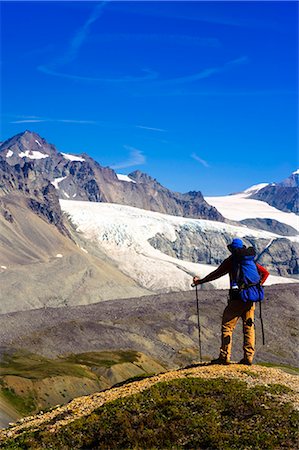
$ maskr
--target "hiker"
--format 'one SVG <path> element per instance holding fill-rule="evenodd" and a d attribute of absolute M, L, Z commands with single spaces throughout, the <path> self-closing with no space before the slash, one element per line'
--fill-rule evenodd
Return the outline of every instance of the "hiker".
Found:
<path fill-rule="evenodd" d="M 227 246 L 231 254 L 217 269 L 202 279 L 196 276 L 193 279 L 194 285 L 198 285 L 215 280 L 229 273 L 230 281 L 229 301 L 223 313 L 222 322 L 222 339 L 219 358 L 211 361 L 214 364 L 222 364 L 226 365 L 230 364 L 231 351 L 232 347 L 232 334 L 239 318 L 242 318 L 243 324 L 244 345 L 243 343 L 244 356 L 238 364 L 251 365 L 254 357 L 255 341 L 254 318 L 255 302 L 248 300 L 248 286 L 258 297 L 262 291 L 260 287 L 265 281 L 270 274 L 265 268 L 258 264 L 254 263 L 255 251 L 253 247 L 246 248 L 241 239 L 236 238 Z M 242 274 L 240 274 L 240 261 L 246 261 L 251 272 L 251 277 L 248 285 L 244 285 L 249 282 L 242 279 Z M 244 291 L 240 290 L 243 281 Z"/>

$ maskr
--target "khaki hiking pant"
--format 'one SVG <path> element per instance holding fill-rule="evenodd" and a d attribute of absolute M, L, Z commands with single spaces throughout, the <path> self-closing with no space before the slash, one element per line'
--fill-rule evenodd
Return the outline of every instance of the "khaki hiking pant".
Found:
<path fill-rule="evenodd" d="M 255 304 L 252 302 L 244 302 L 241 300 L 238 299 L 234 300 L 230 300 L 223 313 L 222 324 L 222 340 L 220 352 L 220 358 L 230 361 L 232 346 L 232 333 L 239 319 L 242 318 L 243 322 L 243 329 L 244 343 L 243 341 L 244 358 L 251 362 L 253 359 L 255 347 L 255 337 L 254 318 Z"/>

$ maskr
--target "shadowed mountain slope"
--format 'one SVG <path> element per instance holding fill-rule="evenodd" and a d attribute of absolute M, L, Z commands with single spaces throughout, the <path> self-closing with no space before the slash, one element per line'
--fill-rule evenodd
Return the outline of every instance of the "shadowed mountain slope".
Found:
<path fill-rule="evenodd" d="M 79 248 L 85 244 L 77 239 L 77 243 L 67 236 L 71 236 L 71 229 L 65 237 L 54 224 L 50 224 L 28 207 L 28 198 L 18 193 L 13 193 L 0 198 L 0 280 L 1 284 L 0 299 L 0 312 L 5 313 L 11 311 L 40 308 L 46 306 L 63 306 L 96 302 L 103 300 L 144 295 L 148 292 L 118 270 L 99 250 L 90 254 L 86 248 Z"/>

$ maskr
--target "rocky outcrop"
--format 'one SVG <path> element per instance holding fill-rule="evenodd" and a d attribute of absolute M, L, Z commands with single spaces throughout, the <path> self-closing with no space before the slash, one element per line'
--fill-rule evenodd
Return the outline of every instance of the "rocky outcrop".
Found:
<path fill-rule="evenodd" d="M 281 185 L 268 185 L 250 197 L 254 199 L 263 201 L 276 208 L 286 212 L 293 212 L 299 215 L 299 187 L 289 187 Z"/>
<path fill-rule="evenodd" d="M 62 211 L 61 210 L 57 193 L 53 185 L 46 179 L 36 172 L 34 165 L 30 162 L 26 162 L 22 165 L 18 164 L 11 166 L 0 156 L 0 197 L 5 197 L 14 194 L 23 195 L 28 207 L 49 223 L 55 225 L 61 233 L 70 236 L 64 223 Z M 9 211 L 4 213 L 7 220 L 13 221 L 13 217 Z"/>
<path fill-rule="evenodd" d="M 266 267 L 274 273 L 276 273 L 282 276 L 299 275 L 299 244 L 295 242 L 292 242 L 287 239 L 282 238 L 273 240 L 258 256 L 257 261 Z"/>
<path fill-rule="evenodd" d="M 212 231 L 203 233 L 193 233 L 187 228 L 182 227 L 179 231 L 176 231 L 176 239 L 174 242 L 169 240 L 165 236 L 158 234 L 153 238 L 149 239 L 149 243 L 155 248 L 170 256 L 180 259 L 192 262 L 215 265 L 220 264 L 228 255 L 227 245 L 231 242 L 231 238 L 227 235 L 218 233 Z"/>
<path fill-rule="evenodd" d="M 297 214 L 299 213 L 299 170 L 296 170 L 287 178 L 281 182 L 269 184 L 264 187 L 252 193 L 251 198 L 263 201 L 276 208 L 286 212 L 293 212 Z"/>
<path fill-rule="evenodd" d="M 209 231 L 202 233 L 193 233 L 187 228 L 182 227 L 176 233 L 176 241 L 171 241 L 164 236 L 159 234 L 149 240 L 150 244 L 155 248 L 172 257 L 197 263 L 216 265 L 220 264 L 223 260 L 229 256 L 227 249 L 227 245 L 231 242 L 232 236 L 227 233 L 220 233 L 213 231 Z M 269 239 L 255 239 L 248 236 L 242 240 L 246 246 L 254 246 L 257 253 L 257 262 L 266 267 L 273 274 L 277 274 L 281 276 L 293 276 L 299 274 L 299 244 L 284 238 L 275 239 L 269 243 Z"/>
<path fill-rule="evenodd" d="M 290 176 L 278 184 L 281 186 L 290 187 L 299 187 L 299 169 L 295 171 L 290 175 Z"/>
<path fill-rule="evenodd" d="M 249 227 L 250 228 L 267 231 L 284 236 L 294 236 L 298 235 L 297 230 L 289 225 L 285 224 L 274 219 L 254 218 L 256 219 L 245 219 L 240 221 L 240 223 Z"/>

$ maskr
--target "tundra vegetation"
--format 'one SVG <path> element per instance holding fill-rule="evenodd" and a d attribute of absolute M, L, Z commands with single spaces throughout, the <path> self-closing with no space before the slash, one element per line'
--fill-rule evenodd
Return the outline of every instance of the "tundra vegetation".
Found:
<path fill-rule="evenodd" d="M 250 386 L 246 382 L 235 379 L 205 379 L 190 377 L 158 383 L 140 393 L 107 403 L 90 414 L 62 426 L 53 432 L 42 426 L 35 430 L 26 431 L 13 439 L 7 440 L 1 448 L 8 449 L 77 449 L 166 448 L 231 449 L 296 449 L 298 444 L 299 415 L 291 403 L 281 401 L 282 396 L 287 395 L 291 390 L 287 387 L 279 384 Z"/>

